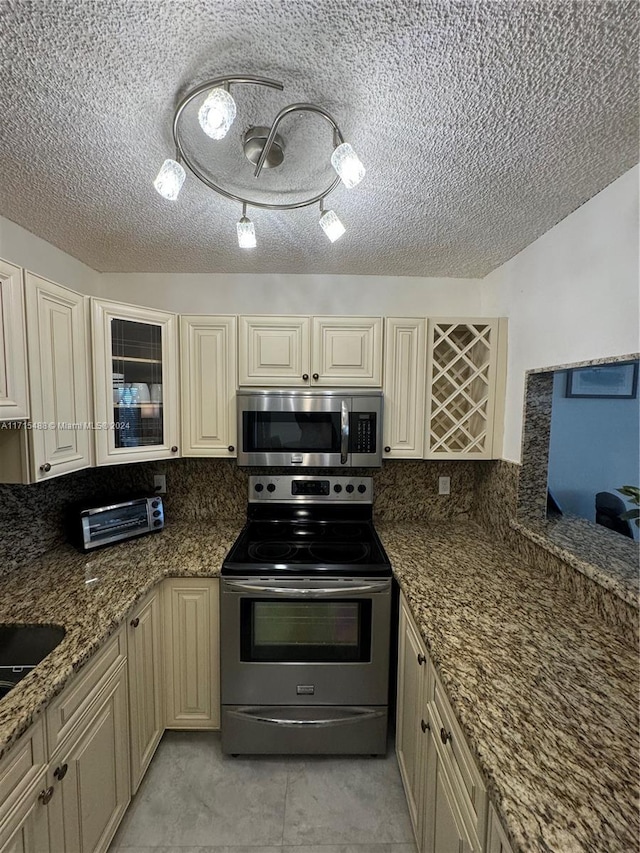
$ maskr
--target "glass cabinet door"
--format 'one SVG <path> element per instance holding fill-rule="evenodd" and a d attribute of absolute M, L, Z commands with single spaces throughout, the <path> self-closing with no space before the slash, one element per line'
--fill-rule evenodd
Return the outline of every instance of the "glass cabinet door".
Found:
<path fill-rule="evenodd" d="M 114 444 L 116 448 L 131 447 L 144 447 L 164 444 L 163 401 L 162 328 L 154 324 L 111 318 L 111 340 L 113 395 Z"/>
<path fill-rule="evenodd" d="M 99 421 L 96 432 L 96 457 L 98 465 L 173 457 L 178 455 L 177 358 L 176 315 L 94 299 L 92 305 L 95 381 L 96 415 Z"/>

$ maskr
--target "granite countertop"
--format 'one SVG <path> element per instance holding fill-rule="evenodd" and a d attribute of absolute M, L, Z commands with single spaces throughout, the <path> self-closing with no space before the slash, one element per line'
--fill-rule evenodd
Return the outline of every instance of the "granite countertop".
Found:
<path fill-rule="evenodd" d="M 492 800 L 516 851 L 626 853 L 637 849 L 640 826 L 638 812 L 638 651 L 612 629 L 581 610 L 567 592 L 549 586 L 549 578 L 537 573 L 475 524 L 440 524 L 420 528 L 413 524 L 376 525 L 397 577 L 486 782 Z"/>
<path fill-rule="evenodd" d="M 548 586 L 548 582 L 472 522 L 440 523 L 431 527 L 414 523 L 377 523 L 377 528 L 455 712 L 484 775 L 491 796 L 516 851 L 568 853 L 628 853 L 636 848 L 638 833 L 638 766 L 637 651 L 612 629 L 581 611 L 568 593 Z M 208 521 L 204 524 L 170 524 L 161 532 L 85 556 L 65 545 L 24 567 L 0 577 L 0 622 L 36 622 L 62 625 L 67 633 L 62 643 L 0 702 L 0 758 L 71 677 L 118 627 L 137 602 L 162 578 L 170 576 L 218 576 L 223 559 L 239 532 L 242 524 Z"/>
<path fill-rule="evenodd" d="M 106 549 L 84 554 L 68 546 L 61 546 L 26 566 L 0 576 L 0 623 L 43 623 L 61 625 L 66 631 L 64 639 L 45 659 L 0 701 L 0 758 L 61 690 L 74 671 L 78 670 L 119 626 L 135 604 L 164 577 L 197 576 L 218 577 L 224 557 L 240 531 L 242 524 L 207 521 L 200 524 L 169 524 L 159 533 L 131 540 Z"/>

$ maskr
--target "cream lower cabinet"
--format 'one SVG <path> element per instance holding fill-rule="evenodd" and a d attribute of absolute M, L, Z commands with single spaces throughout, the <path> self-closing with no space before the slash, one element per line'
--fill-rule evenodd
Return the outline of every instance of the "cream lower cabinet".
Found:
<path fill-rule="evenodd" d="M 219 580 L 214 578 L 167 579 L 164 584 L 164 641 L 165 653 L 166 729 L 220 729 L 219 650 Z"/>
<path fill-rule="evenodd" d="M 40 719 L 0 763 L 0 853 L 46 853 L 50 850 L 48 818 L 48 804 L 52 792 L 48 791 L 45 741 L 43 720 Z"/>
<path fill-rule="evenodd" d="M 47 708 L 47 737 L 50 755 L 47 782 L 53 793 L 48 807 L 51 850 L 69 853 L 105 853 L 128 805 L 130 798 L 129 718 L 127 691 L 126 635 L 122 628 L 97 655 L 86 671 L 82 671 Z"/>
<path fill-rule="evenodd" d="M 423 458 L 426 351 L 425 346 L 426 322 L 423 318 L 385 318 L 384 410 L 384 457 L 392 459 Z"/>
<path fill-rule="evenodd" d="M 218 456 L 230 458 L 236 456 L 236 409 L 235 394 L 237 379 L 236 354 L 236 316 L 186 316 L 180 318 L 182 408 L 182 456 Z"/>
<path fill-rule="evenodd" d="M 382 350 L 383 334 L 382 317 L 367 317 L 241 316 L 239 320 L 238 381 L 240 386 L 289 387 L 322 387 L 367 386 L 380 387 L 382 383 Z"/>
<path fill-rule="evenodd" d="M 162 654 L 162 605 L 160 588 L 156 587 L 133 612 L 127 627 L 131 759 L 131 776 L 132 794 L 136 792 L 164 731 L 164 700 Z"/>
<path fill-rule="evenodd" d="M 400 611 L 396 751 L 413 827 L 420 853 L 482 853 L 486 828 L 487 800 L 485 787 L 443 691 L 405 600 L 402 595 Z"/>
<path fill-rule="evenodd" d="M 490 804 L 489 811 L 486 853 L 513 853 L 506 834 L 501 824 L 494 807 Z"/>
<path fill-rule="evenodd" d="M 0 421 L 27 419 L 29 412 L 28 404 L 26 340 L 22 269 L 0 259 Z"/>

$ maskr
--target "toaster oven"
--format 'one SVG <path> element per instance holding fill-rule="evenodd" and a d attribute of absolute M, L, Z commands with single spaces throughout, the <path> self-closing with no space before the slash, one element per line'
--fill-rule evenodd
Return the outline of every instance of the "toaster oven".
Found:
<path fill-rule="evenodd" d="M 86 551 L 133 537 L 161 530 L 164 525 L 164 511 L 162 498 L 158 496 L 136 498 L 124 501 L 110 503 L 100 506 L 79 509 L 74 520 L 74 540 L 81 549 Z"/>

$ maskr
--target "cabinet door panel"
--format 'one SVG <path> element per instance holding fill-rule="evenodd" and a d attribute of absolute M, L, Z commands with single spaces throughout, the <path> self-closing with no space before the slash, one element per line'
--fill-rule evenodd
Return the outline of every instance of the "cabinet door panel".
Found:
<path fill-rule="evenodd" d="M 218 729 L 220 725 L 219 682 L 219 653 L 218 604 L 219 582 L 215 580 L 167 580 L 164 591 L 165 603 L 166 728 L 178 728 Z"/>
<path fill-rule="evenodd" d="M 420 318 L 387 318 L 385 328 L 385 351 L 384 388 L 385 405 L 384 418 L 384 445 L 391 449 L 385 455 L 389 458 L 423 458 L 424 420 L 424 398 L 426 375 L 425 320 Z"/>
<path fill-rule="evenodd" d="M 310 322 L 308 317 L 243 316 L 239 317 L 239 385 L 258 386 L 303 386 L 309 384 L 309 346 Z"/>
<path fill-rule="evenodd" d="M 136 791 L 162 736 L 164 725 L 161 658 L 162 650 L 161 602 L 159 592 L 154 592 L 135 613 L 128 627 L 128 663 L 130 710 L 132 792 Z"/>
<path fill-rule="evenodd" d="M 22 287 L 22 272 L 20 268 L 0 260 L 0 420 L 18 420 L 27 418 L 29 413 L 27 397 L 27 369 L 24 301 Z"/>
<path fill-rule="evenodd" d="M 425 743 L 425 736 L 421 728 L 421 722 L 426 711 L 426 706 L 423 710 L 424 684 L 427 673 L 427 666 L 422 645 L 407 612 L 405 604 L 403 600 L 400 612 L 398 666 L 398 693 L 396 735 L 396 752 L 407 799 L 409 811 L 416 835 L 418 834 L 420 819 L 421 778 Z"/>
<path fill-rule="evenodd" d="M 38 800 L 38 792 L 34 791 L 25 801 L 21 808 L 17 811 L 8 822 L 0 826 L 0 853 L 49 853 L 48 809 Z"/>
<path fill-rule="evenodd" d="M 123 665 L 108 681 L 80 724 L 72 743 L 51 760 L 51 767 L 68 765 L 63 780 L 53 782 L 55 793 L 49 807 L 57 812 L 50 821 L 52 850 L 63 850 L 67 853 L 95 853 L 106 850 L 124 814 L 130 798 L 126 666 Z"/>
<path fill-rule="evenodd" d="M 92 299 L 95 407 L 97 419 L 108 424 L 115 423 L 116 427 L 96 431 L 96 456 L 98 465 L 178 457 L 179 452 L 177 315 L 159 311 Z"/>
<path fill-rule="evenodd" d="M 318 379 L 312 379 L 312 385 L 339 386 L 382 386 L 382 319 L 378 317 L 314 317 L 312 337 L 312 373 L 318 375 Z"/>
<path fill-rule="evenodd" d="M 236 408 L 235 399 L 236 377 L 236 317 L 181 316 L 181 359 L 183 402 L 182 406 L 183 456 L 216 456 L 231 457 L 236 454 L 228 448 L 236 444 Z"/>
<path fill-rule="evenodd" d="M 27 336 L 30 367 L 31 417 L 36 426 L 31 431 L 33 476 L 39 480 L 87 467 L 91 464 L 91 441 L 89 393 L 89 355 L 87 335 L 88 298 L 31 274 L 26 274 Z"/>
<path fill-rule="evenodd" d="M 429 748 L 429 771 L 427 778 L 426 810 L 423 839 L 423 853 L 481 853 L 480 847 L 472 843 L 467 833 L 457 804 L 455 795 L 444 764 L 437 754 L 433 733 L 431 733 Z"/>

